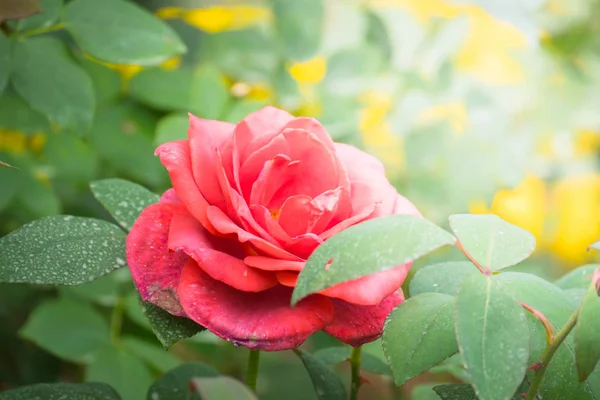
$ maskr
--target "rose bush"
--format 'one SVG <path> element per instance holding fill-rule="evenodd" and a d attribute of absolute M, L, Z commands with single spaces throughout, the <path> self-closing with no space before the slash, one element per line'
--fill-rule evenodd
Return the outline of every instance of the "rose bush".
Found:
<path fill-rule="evenodd" d="M 410 263 L 355 280 L 339 284 L 307 298 L 294 307 L 290 307 L 290 299 L 298 274 L 315 248 L 333 235 L 353 225 L 369 219 L 392 214 L 421 214 L 412 204 L 398 193 L 386 178 L 383 166 L 376 158 L 352 146 L 333 142 L 324 128 L 313 118 L 296 118 L 284 111 L 270 106 L 248 116 L 237 125 L 190 116 L 189 139 L 162 144 L 155 152 L 169 173 L 173 187 L 164 194 L 159 203 L 147 207 L 136 221 L 127 239 L 127 257 L 133 278 L 142 298 L 176 315 L 190 318 L 226 340 L 251 348 L 274 351 L 297 347 L 312 333 L 322 330 L 348 344 L 357 346 L 380 337 L 385 318 L 393 308 L 404 300 L 400 287 L 405 279 Z"/>

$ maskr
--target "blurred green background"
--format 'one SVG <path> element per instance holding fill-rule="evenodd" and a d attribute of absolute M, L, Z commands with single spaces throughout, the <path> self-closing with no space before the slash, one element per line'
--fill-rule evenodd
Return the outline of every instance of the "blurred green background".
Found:
<path fill-rule="evenodd" d="M 152 152 L 158 144 L 186 137 L 188 111 L 204 118 L 234 121 L 270 103 L 297 115 L 317 117 L 336 141 L 351 143 L 379 157 L 385 163 L 391 182 L 430 219 L 443 226 L 450 213 L 494 213 L 534 234 L 539 244 L 534 257 L 519 267 L 550 279 L 591 260 L 586 248 L 600 236 L 600 175 L 598 167 L 600 140 L 600 2 L 588 0 L 280 0 L 262 1 L 142 0 L 134 1 L 170 26 L 187 46 L 187 53 L 138 65 L 110 63 L 88 54 L 84 46 L 76 46 L 59 21 L 64 4 L 62 0 L 40 0 L 45 13 L 23 20 L 3 21 L 3 33 L 16 42 L 56 37 L 67 49 L 64 54 L 44 45 L 38 59 L 28 59 L 12 72 L 15 77 L 29 72 L 40 79 L 27 86 L 14 77 L 0 93 L 0 159 L 19 169 L 0 168 L 0 236 L 36 218 L 61 213 L 109 218 L 90 194 L 89 181 L 116 176 L 138 182 L 159 193 L 170 187 L 168 176 Z M 98 379 L 113 383 L 129 399 L 143 398 L 150 379 L 183 360 L 202 359 L 235 376 L 242 374 L 246 353 L 203 333 L 163 353 L 141 316 L 127 271 L 120 271 L 88 285 L 58 289 L 3 284 L 0 288 L 0 389 L 42 381 Z M 313 399 L 307 374 L 293 354 L 264 354 L 258 391 L 264 399 Z M 83 71 L 91 81 L 95 101 L 87 104 L 74 94 L 60 99 L 45 82 L 68 74 L 64 63 Z M 364 400 L 390 396 L 391 384 L 386 376 L 368 375 L 372 384 L 361 389 Z M 306 345 L 312 350 L 339 344 L 325 335 L 317 335 Z M 435 399 L 427 386 L 417 387 L 410 399 Z M 459 257 L 452 252 L 436 254 L 419 263 L 418 267 L 438 258 Z M 96 346 L 109 346 L 108 356 L 94 357 Z M 381 358 L 379 342 L 372 343 L 366 350 Z M 461 374 L 452 361 L 442 370 Z M 444 374 L 422 379 L 448 380 L 452 375 Z M 407 393 L 419 382 L 419 378 L 405 389 Z M 40 106 L 45 100 L 56 108 Z"/>

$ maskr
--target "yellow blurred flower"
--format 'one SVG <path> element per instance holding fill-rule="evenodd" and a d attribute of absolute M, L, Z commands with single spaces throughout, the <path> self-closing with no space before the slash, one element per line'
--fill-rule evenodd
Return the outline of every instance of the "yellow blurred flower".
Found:
<path fill-rule="evenodd" d="M 28 147 L 32 152 L 37 153 L 41 152 L 41 151 L 44 147 L 47 141 L 47 136 L 44 134 L 39 132 L 30 137 L 29 140 Z"/>
<path fill-rule="evenodd" d="M 573 263 L 581 263 L 586 261 L 587 254 L 586 250 L 588 246 L 599 239 L 600 235 L 600 173 L 588 173 L 563 178 L 556 185 L 552 193 L 552 205 L 554 221 L 553 228 L 548 244 L 552 251 L 564 260 Z"/>
<path fill-rule="evenodd" d="M 321 56 L 318 56 L 305 61 L 299 61 L 291 63 L 287 68 L 290 75 L 300 84 L 316 84 L 321 82 L 325 77 L 327 69 L 327 62 L 325 58 Z"/>
<path fill-rule="evenodd" d="M 395 172 L 399 172 L 403 165 L 403 147 L 401 138 L 392 131 L 390 124 L 386 120 L 387 115 L 393 104 L 393 97 L 387 93 L 377 92 L 366 92 L 358 99 L 366 106 L 360 111 L 359 127 L 359 131 L 365 145 L 369 148 L 387 165 L 391 167 L 391 171 Z"/>
<path fill-rule="evenodd" d="M 271 16 L 270 10 L 264 7 L 247 5 L 237 5 L 235 6 L 217 6 L 187 10 L 181 8 L 169 7 L 160 9 L 155 13 L 159 18 L 168 19 L 173 19 L 180 18 L 189 24 L 210 33 L 244 29 L 270 20 Z"/>
<path fill-rule="evenodd" d="M 524 69 L 513 57 L 511 53 L 526 47 L 525 34 L 509 23 L 498 20 L 481 8 L 473 5 L 455 4 L 449 1 L 437 0 L 366 0 L 368 5 L 376 7 L 399 7 L 407 11 L 424 24 L 430 23 L 432 19 L 437 18 L 451 19 L 463 16 L 467 18 L 468 24 L 467 36 L 463 45 L 456 55 L 454 61 L 456 68 L 472 75 L 487 83 L 494 84 L 512 84 L 520 82 L 524 79 Z"/>
<path fill-rule="evenodd" d="M 6 151 L 16 153 L 20 153 L 24 152 L 27 148 L 27 138 L 25 134 L 17 131 L 0 128 L 0 151 Z"/>
<path fill-rule="evenodd" d="M 462 133 L 465 131 L 468 121 L 467 110 L 464 103 L 456 101 L 450 103 L 434 106 L 423 111 L 418 117 L 419 122 L 429 123 L 430 122 L 435 122 L 444 120 L 448 120 L 450 123 L 454 132 L 458 133 Z"/>
<path fill-rule="evenodd" d="M 600 134 L 599 132 L 587 129 L 584 129 L 577 132 L 574 145 L 574 155 L 579 157 L 595 155 L 600 148 Z"/>
<path fill-rule="evenodd" d="M 543 238 L 545 217 L 547 209 L 546 190 L 546 183 L 538 177 L 528 174 L 520 184 L 513 189 L 498 191 L 494 197 L 491 207 L 488 207 L 486 203 L 482 201 L 475 201 L 470 204 L 469 211 L 474 214 L 486 214 L 491 213 L 496 215 L 503 219 L 528 231 L 534 235 L 539 244 Z"/>
<path fill-rule="evenodd" d="M 128 81 L 144 69 L 145 67 L 139 65 L 131 64 L 119 64 L 109 63 L 98 60 L 94 58 L 88 54 L 84 54 L 84 58 L 85 57 L 95 62 L 113 70 L 117 71 L 121 76 L 124 82 Z M 159 64 L 159 67 L 165 70 L 170 70 L 175 69 L 179 67 L 181 63 L 181 56 L 175 56 Z"/>

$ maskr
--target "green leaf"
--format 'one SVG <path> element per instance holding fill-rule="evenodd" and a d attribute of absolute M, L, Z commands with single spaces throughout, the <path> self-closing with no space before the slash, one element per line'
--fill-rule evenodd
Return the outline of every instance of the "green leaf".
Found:
<path fill-rule="evenodd" d="M 367 221 L 351 227 L 330 238 L 313 252 L 299 275 L 296 287 L 292 296 L 292 306 L 308 295 L 315 293 L 339 283 L 386 270 L 416 259 L 442 246 L 455 243 L 454 237 L 428 220 L 410 215 L 393 215 Z"/>
<path fill-rule="evenodd" d="M 127 296 L 125 300 L 125 310 L 129 318 L 135 323 L 139 326 L 151 331 L 152 329 L 151 325 L 148 319 L 142 310 L 142 307 L 139 296 L 138 294 L 134 292 Z"/>
<path fill-rule="evenodd" d="M 325 348 L 317 351 L 312 355 L 317 359 L 326 364 L 333 365 L 341 363 L 346 361 L 350 358 L 351 352 L 351 348 L 346 346 L 337 346 L 335 347 Z"/>
<path fill-rule="evenodd" d="M 519 303 L 509 294 L 503 282 L 477 273 L 465 279 L 458 290 L 455 307 L 455 322 L 456 336 L 464 364 L 472 380 L 472 384 L 480 400 L 492 399 L 496 400 L 511 399 L 525 375 L 529 354 L 529 331 L 525 312 Z"/>
<path fill-rule="evenodd" d="M 100 104 L 117 98 L 121 91 L 122 85 L 122 79 L 118 71 L 107 67 L 97 62 L 82 56 L 79 60 L 85 70 L 92 80 L 97 103 Z"/>
<path fill-rule="evenodd" d="M 121 398 L 115 390 L 106 383 L 92 382 L 90 383 L 51 383 L 53 384 L 43 383 L 25 386 L 10 390 L 0 393 L 0 400 L 30 400 L 34 399 L 53 400 L 121 400 Z"/>
<path fill-rule="evenodd" d="M 40 132 L 46 132 L 50 130 L 50 126 L 45 116 L 35 111 L 20 97 L 12 93 L 8 92 L 0 96 L 0 115 L 1 127 L 11 130 L 22 132 L 26 134 L 34 134 Z"/>
<path fill-rule="evenodd" d="M 219 376 L 219 372 L 211 366 L 198 362 L 192 362 L 181 365 L 174 369 L 169 371 L 153 383 L 148 392 L 147 396 L 147 400 L 153 400 L 157 399 L 164 400 L 188 400 L 190 397 L 190 383 L 193 378 L 204 377 L 215 377 Z"/>
<path fill-rule="evenodd" d="M 0 170 L 0 182 L 2 182 L 2 189 L 0 192 L 0 211 L 4 210 L 14 199 L 20 190 L 22 185 L 22 182 L 20 178 L 22 174 L 14 167 L 6 163 L 2 163 Z"/>
<path fill-rule="evenodd" d="M 323 0 L 305 0 L 301 2 L 292 2 L 284 0 L 275 0 L 273 3 L 273 9 L 275 16 L 275 22 L 277 31 L 281 40 L 281 47 L 284 57 L 289 59 L 302 60 L 308 59 L 315 55 L 319 49 L 321 43 L 324 27 L 324 9 Z"/>
<path fill-rule="evenodd" d="M 79 285 L 77 285 L 60 287 L 61 293 L 76 299 L 81 299 L 93 302 L 104 306 L 111 307 L 116 305 L 118 301 L 119 291 L 122 282 L 116 277 L 122 272 L 129 274 L 128 268 L 122 268 L 99 278 L 91 282 Z"/>
<path fill-rule="evenodd" d="M 518 301 L 523 302 L 536 309 L 546 316 L 557 331 L 563 327 L 577 307 L 563 290 L 534 275 L 522 273 L 505 272 L 495 276 L 498 281 L 502 281 L 506 287 Z M 595 370 L 584 384 L 579 384 L 575 362 L 575 352 L 573 344 L 573 335 L 569 335 L 556 352 L 549 367 L 546 371 L 540 390 L 540 394 L 544 399 L 559 400 L 568 398 L 587 399 L 595 399 L 589 394 L 600 391 L 600 369 Z M 529 364 L 533 364 L 538 361 L 542 352 L 546 346 L 546 333 L 540 322 L 535 317 L 530 317 L 531 347 Z"/>
<path fill-rule="evenodd" d="M 166 349 L 178 341 L 192 336 L 206 329 L 193 321 L 187 318 L 175 316 L 150 303 L 142 302 L 142 310 L 150 322 L 153 332 Z"/>
<path fill-rule="evenodd" d="M 154 65 L 185 52 L 186 47 L 173 30 L 167 25 L 147 11 L 131 2 L 119 0 L 107 0 L 100 2 L 93 0 L 76 0 L 69 3 L 65 8 L 63 15 L 63 24 L 83 50 L 99 60 L 107 62 L 121 64 Z"/>
<path fill-rule="evenodd" d="M 294 352 L 302 361 L 312 381 L 318 400 L 347 400 L 347 395 L 345 386 L 338 376 L 324 363 L 314 356 L 300 349 L 295 349 Z"/>
<path fill-rule="evenodd" d="M 105 221 L 89 218 L 57 215 L 37 220 L 23 226 L 0 239 L 0 282 L 17 283 L 30 283 L 52 285 L 74 285 L 91 281 L 115 269 L 125 265 L 125 234 L 116 226 Z"/>
<path fill-rule="evenodd" d="M 63 5 L 63 0 L 39 0 L 43 12 L 24 19 L 19 20 L 17 23 L 17 30 L 21 32 L 38 28 L 43 28 L 48 27 L 55 23 L 59 18 L 61 9 Z"/>
<path fill-rule="evenodd" d="M 454 376 L 460 381 L 468 384 L 471 380 L 466 371 L 463 364 L 461 355 L 458 352 L 450 357 L 430 369 L 429 372 L 433 374 L 443 374 L 448 373 Z"/>
<path fill-rule="evenodd" d="M 188 138 L 187 132 L 190 124 L 188 116 L 179 114 L 171 114 L 160 119 L 156 127 L 156 132 L 154 140 L 155 147 L 161 144 L 173 141 L 184 140 Z"/>
<path fill-rule="evenodd" d="M 133 336 L 124 336 L 121 340 L 124 351 L 135 356 L 157 370 L 163 373 L 181 364 L 181 361 L 163 348 L 150 343 Z"/>
<path fill-rule="evenodd" d="M 258 400 L 255 394 L 246 386 L 239 381 L 230 377 L 224 376 L 219 376 L 215 377 L 192 378 L 192 384 L 195 390 L 203 400 L 218 400 L 225 399 L 248 400 Z"/>
<path fill-rule="evenodd" d="M 581 305 L 580 311 L 574 331 L 575 352 L 575 356 L 579 380 L 582 381 L 586 380 L 596 366 L 600 358 L 600 298 L 598 289 L 596 283 L 592 283 Z"/>
<path fill-rule="evenodd" d="M 494 215 L 482 215 L 458 214 L 450 216 L 450 227 L 466 251 L 486 269 L 495 271 L 512 266 L 526 259 L 535 249 L 535 238 L 531 233 L 509 223 Z"/>
<path fill-rule="evenodd" d="M 6 20 L 12 19 L 16 19 L 25 18 L 30 16 L 41 12 L 42 10 L 38 0 L 5 0 L 0 3 L 0 23 Z"/>
<path fill-rule="evenodd" d="M 472 263 L 468 261 L 449 261 L 426 266 L 419 269 L 415 274 L 410 281 L 409 287 L 410 295 L 415 296 L 421 293 L 433 292 L 454 295 L 463 278 L 470 275 L 479 273 Z"/>
<path fill-rule="evenodd" d="M 361 369 L 368 372 L 381 375 L 391 375 L 391 371 L 389 366 L 381 359 L 374 355 L 369 353 L 363 352 L 361 356 Z"/>
<path fill-rule="evenodd" d="M 76 362 L 88 363 L 93 361 L 95 353 L 110 345 L 108 324 L 100 314 L 87 303 L 65 299 L 47 301 L 36 308 L 32 313 L 20 332 L 21 336 L 32 341 L 42 348 L 61 358 Z"/>
<path fill-rule="evenodd" d="M 583 289 L 587 290 L 589 288 L 592 276 L 596 269 L 600 268 L 600 264 L 589 264 L 577 268 L 571 271 L 563 276 L 559 279 L 554 282 L 554 286 L 555 285 L 563 289 Z"/>
<path fill-rule="evenodd" d="M 589 246 L 588 249 L 600 250 L 600 241 L 598 241 L 594 243 Z"/>
<path fill-rule="evenodd" d="M 215 66 L 208 64 L 199 68 L 195 71 L 191 85 L 190 98 L 189 107 L 192 113 L 201 118 L 212 120 L 217 120 L 223 115 L 224 109 L 230 98 L 229 92 L 223 76 Z"/>
<path fill-rule="evenodd" d="M 123 400 L 141 400 L 145 399 L 145 395 L 152 382 L 152 377 L 147 367 L 138 359 L 120 350 L 111 347 L 107 347 L 98 353 L 91 364 L 87 367 L 85 380 L 89 382 L 94 381 L 104 382 L 112 386 L 122 396 Z"/>
<path fill-rule="evenodd" d="M 132 182 L 121 179 L 113 178 L 91 182 L 90 186 L 91 190 L 96 198 L 125 230 L 129 231 L 140 214 L 146 207 L 159 201 L 159 196 L 151 192 L 142 186 Z"/>
<path fill-rule="evenodd" d="M 422 293 L 407 300 L 394 309 L 388 317 L 383 331 L 382 342 L 383 350 L 390 365 L 396 385 L 401 385 L 410 379 L 424 372 L 458 351 L 454 330 L 452 311 L 453 297 L 445 294 L 437 293 Z"/>
<path fill-rule="evenodd" d="M 129 103 L 117 103 L 98 108 L 97 117 L 92 128 L 90 140 L 94 148 L 100 155 L 104 159 L 119 172 L 121 177 L 130 179 L 153 188 L 163 187 L 168 181 L 168 174 L 158 158 L 154 156 L 155 148 L 151 141 L 155 127 L 155 120 L 152 114 L 147 110 Z"/>
<path fill-rule="evenodd" d="M 132 97 L 149 106 L 160 110 L 169 111 L 188 111 L 191 109 L 190 100 L 190 86 L 193 85 L 192 80 L 192 71 L 185 69 L 181 69 L 165 70 L 161 68 L 150 68 L 142 71 L 133 77 L 129 83 L 129 90 Z"/>
<path fill-rule="evenodd" d="M 62 134 L 49 135 L 43 151 L 44 159 L 55 169 L 55 173 L 60 177 L 75 182 L 87 182 L 95 176 L 98 166 L 98 158 L 88 144 L 80 138 L 68 133 L 60 133 Z"/>
<path fill-rule="evenodd" d="M 580 289 L 576 288 L 574 289 L 565 289 L 564 292 L 573 300 L 573 304 L 578 305 L 580 305 L 584 298 L 587 292 L 585 289 Z"/>
<path fill-rule="evenodd" d="M 446 384 L 444 385 L 435 386 L 433 389 L 440 397 L 443 400 L 478 400 L 478 399 L 471 385 L 465 384 Z"/>
<path fill-rule="evenodd" d="M 20 193 L 18 194 L 16 203 L 22 208 L 28 211 L 33 218 L 40 218 L 55 215 L 61 212 L 61 207 L 60 200 L 51 186 L 45 182 L 43 182 L 34 176 L 35 171 L 35 167 L 31 167 L 28 171 L 21 174 Z M 0 255 L 0 260 L 2 259 L 2 255 Z"/>
<path fill-rule="evenodd" d="M 95 101 L 92 82 L 84 70 L 69 57 L 63 43 L 56 39 L 49 37 L 39 37 L 15 42 L 13 53 L 12 83 L 16 91 L 35 109 L 46 115 L 49 119 L 59 125 L 71 128 L 75 131 L 86 131 L 90 127 L 94 113 Z"/>
<path fill-rule="evenodd" d="M 9 41 L 6 37 L 3 32 L 0 32 L 0 95 L 2 94 L 10 76 L 11 64 L 10 56 L 11 54 L 10 48 L 11 46 Z"/>

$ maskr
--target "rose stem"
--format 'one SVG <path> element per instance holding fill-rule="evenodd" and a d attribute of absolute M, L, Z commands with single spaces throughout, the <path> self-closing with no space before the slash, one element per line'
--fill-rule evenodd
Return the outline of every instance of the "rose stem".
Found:
<path fill-rule="evenodd" d="M 362 382 L 360 377 L 361 357 L 361 347 L 357 347 L 352 349 L 350 358 L 351 370 L 351 389 L 350 400 L 356 400 L 358 397 L 358 392 Z"/>
<path fill-rule="evenodd" d="M 559 347 L 574 327 L 577 321 L 579 309 L 571 315 L 571 316 L 564 327 L 557 333 L 552 342 L 547 345 L 541 356 L 539 367 L 536 371 L 528 391 L 524 400 L 535 400 L 539 387 L 542 381 L 547 368 L 553 356 Z"/>
<path fill-rule="evenodd" d="M 122 324 L 124 309 L 124 303 L 123 298 L 119 296 L 117 302 L 112 311 L 111 317 L 110 330 L 110 336 L 111 342 L 114 346 L 119 347 L 120 345 L 120 339 Z"/>
<path fill-rule="evenodd" d="M 249 387 L 254 391 L 256 391 L 256 387 L 258 371 L 260 355 L 260 350 L 250 350 L 248 362 L 246 381 L 247 386 Z"/>

